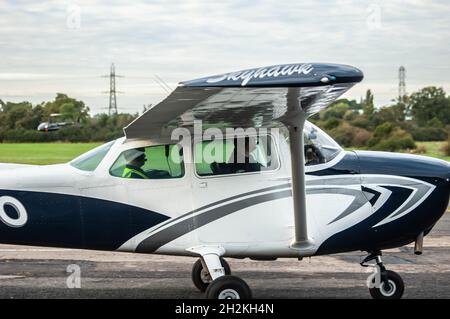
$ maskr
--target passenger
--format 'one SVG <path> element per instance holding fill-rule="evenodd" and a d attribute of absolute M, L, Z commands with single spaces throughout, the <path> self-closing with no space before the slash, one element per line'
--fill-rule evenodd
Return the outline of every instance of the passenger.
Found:
<path fill-rule="evenodd" d="M 252 153 L 256 148 L 256 143 L 255 138 L 247 137 L 243 139 L 234 139 L 234 150 L 232 155 L 229 161 L 231 168 L 231 173 L 235 173 L 256 172 L 261 171 L 261 165 L 254 157 Z M 242 148 L 244 148 L 244 154 L 238 152 L 242 152 Z"/>
<path fill-rule="evenodd" d="M 124 157 L 127 163 L 123 172 L 122 177 L 124 178 L 145 179 L 149 179 L 142 168 L 145 164 L 147 160 L 144 148 L 137 148 L 139 149 L 134 149 L 124 152 Z"/>

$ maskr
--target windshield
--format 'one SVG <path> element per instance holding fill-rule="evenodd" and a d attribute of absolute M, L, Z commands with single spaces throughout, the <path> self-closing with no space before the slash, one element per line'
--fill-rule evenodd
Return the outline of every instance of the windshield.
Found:
<path fill-rule="evenodd" d="M 107 143 L 102 145 L 88 152 L 83 154 L 70 162 L 69 164 L 74 167 L 81 170 L 86 171 L 91 171 L 91 172 L 95 170 L 106 155 L 114 143 L 114 141 Z"/>
<path fill-rule="evenodd" d="M 306 122 L 304 130 L 305 157 L 306 161 L 306 165 L 313 165 L 325 163 L 330 161 L 336 157 L 343 149 L 329 136 L 319 128 L 310 122 Z"/>

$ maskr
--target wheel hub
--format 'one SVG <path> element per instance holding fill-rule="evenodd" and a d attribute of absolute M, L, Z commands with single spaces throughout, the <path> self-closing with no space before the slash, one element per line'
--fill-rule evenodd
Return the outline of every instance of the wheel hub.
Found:
<path fill-rule="evenodd" d="M 219 293 L 218 299 L 240 299 L 239 293 L 233 289 L 226 289 Z"/>
<path fill-rule="evenodd" d="M 390 297 L 394 295 L 396 291 L 396 287 L 395 283 L 391 280 L 388 280 L 388 281 L 387 285 L 386 282 L 383 282 L 380 287 L 380 292 L 386 297 Z"/>

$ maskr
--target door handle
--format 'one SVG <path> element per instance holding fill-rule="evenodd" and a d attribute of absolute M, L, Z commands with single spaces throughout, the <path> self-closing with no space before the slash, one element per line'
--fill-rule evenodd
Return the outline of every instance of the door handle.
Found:
<path fill-rule="evenodd" d="M 207 188 L 208 185 L 207 182 L 200 182 L 199 185 L 200 188 Z"/>

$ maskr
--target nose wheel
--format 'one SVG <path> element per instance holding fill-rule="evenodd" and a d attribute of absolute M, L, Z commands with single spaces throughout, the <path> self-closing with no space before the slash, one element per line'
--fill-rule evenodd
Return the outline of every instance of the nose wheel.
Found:
<path fill-rule="evenodd" d="M 383 264 L 381 256 L 381 252 L 375 252 L 366 257 L 361 264 L 361 266 L 366 267 L 374 267 L 375 271 L 369 282 L 369 292 L 373 299 L 399 299 L 403 296 L 404 290 L 404 283 L 400 275 L 393 271 L 387 270 Z M 369 264 L 367 263 L 373 260 L 376 260 L 376 264 Z"/>
<path fill-rule="evenodd" d="M 192 270 L 192 280 L 196 288 L 200 290 L 201 292 L 205 292 L 210 283 L 213 281 L 208 269 L 204 264 L 204 262 L 200 257 L 195 263 Z M 226 275 L 231 275 L 231 270 L 229 265 L 224 258 L 220 258 L 221 265 L 224 269 Z"/>
<path fill-rule="evenodd" d="M 382 281 L 379 288 L 374 287 L 369 289 L 370 295 L 375 299 L 399 299 L 402 297 L 404 290 L 404 284 L 402 279 L 399 274 L 393 271 L 386 270 L 385 281 Z"/>

